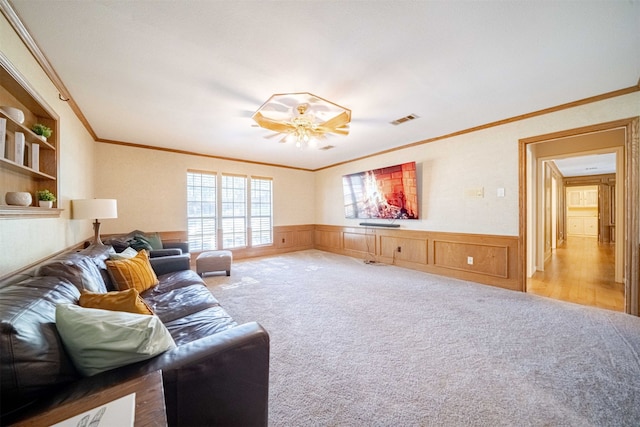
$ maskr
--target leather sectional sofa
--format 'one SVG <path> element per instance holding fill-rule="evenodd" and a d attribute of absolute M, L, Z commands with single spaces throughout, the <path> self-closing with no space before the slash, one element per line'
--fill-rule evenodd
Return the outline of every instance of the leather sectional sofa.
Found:
<path fill-rule="evenodd" d="M 0 335 L 1 425 L 6 425 L 121 382 L 156 371 L 162 371 L 168 425 L 200 426 L 231 425 L 267 425 L 270 335 L 257 323 L 237 324 L 210 293 L 199 276 L 189 268 L 189 254 L 149 259 L 158 276 L 159 284 L 139 294 L 168 330 L 177 346 L 150 359 L 111 369 L 92 376 L 81 375 L 66 350 L 55 324 L 57 304 L 78 304 L 81 289 L 103 293 L 113 288 L 105 263 L 109 256 L 109 246 L 64 254 L 0 283 Z"/>

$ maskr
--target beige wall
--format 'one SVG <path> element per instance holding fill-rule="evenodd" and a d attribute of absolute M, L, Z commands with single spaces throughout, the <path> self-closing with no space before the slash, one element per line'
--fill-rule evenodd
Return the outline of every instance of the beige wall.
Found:
<path fill-rule="evenodd" d="M 0 15 L 0 49 L 60 116 L 60 142 L 59 205 L 65 210 L 60 219 L 0 220 L 0 276 L 75 244 L 92 235 L 90 220 L 70 220 L 70 199 L 114 196 L 119 202 L 119 219 L 103 221 L 103 233 L 125 232 L 137 228 L 146 230 L 169 231 L 185 229 L 185 178 L 187 168 L 242 174 L 251 174 L 274 177 L 274 225 L 291 225 L 313 223 L 336 225 L 356 225 L 360 221 L 344 219 L 341 179 L 343 174 L 415 160 L 419 165 L 421 220 L 402 223 L 402 227 L 409 229 L 505 235 L 518 235 L 518 139 L 640 115 L 640 92 L 442 140 L 365 159 L 313 173 L 288 169 L 93 142 L 67 104 L 59 100 L 57 91 L 6 21 Z M 465 195 L 467 189 L 484 188 L 484 198 L 471 198 Z M 497 198 L 497 188 L 505 188 L 505 198 Z"/>
<path fill-rule="evenodd" d="M 312 172 L 232 161 L 103 143 L 96 143 L 96 198 L 116 198 L 118 202 L 119 219 L 102 221 L 102 233 L 127 232 L 136 229 L 147 231 L 173 231 L 186 230 L 186 173 L 188 169 L 257 176 L 273 178 L 274 192 L 274 225 L 289 225 L 312 224 L 314 220 L 314 176 Z"/>
<path fill-rule="evenodd" d="M 341 177 L 345 174 L 412 161 L 418 162 L 418 175 L 421 186 L 420 220 L 400 221 L 401 227 L 408 229 L 517 236 L 519 231 L 519 186 L 518 153 L 519 139 L 626 118 L 640 115 L 640 93 L 635 93 L 502 125 L 349 163 L 317 172 L 316 181 L 316 224 L 356 226 L 361 220 L 345 219 L 342 200 Z M 466 195 L 467 190 L 480 187 L 484 188 L 484 198 L 473 198 Z M 505 198 L 497 197 L 497 188 L 505 188 Z"/>
<path fill-rule="evenodd" d="M 58 92 L 18 37 L 4 17 L 0 13 L 0 50 L 60 117 L 59 178 L 59 206 L 65 210 L 59 219 L 6 219 L 0 220 L 0 276 L 30 264 L 68 247 L 88 236 L 92 235 L 90 221 L 69 220 L 70 199 L 92 197 L 93 181 L 92 167 L 93 159 L 93 143 L 92 139 L 66 103 L 58 99 Z M 11 189 L 0 188 L 0 199 L 4 200 L 4 194 Z"/>

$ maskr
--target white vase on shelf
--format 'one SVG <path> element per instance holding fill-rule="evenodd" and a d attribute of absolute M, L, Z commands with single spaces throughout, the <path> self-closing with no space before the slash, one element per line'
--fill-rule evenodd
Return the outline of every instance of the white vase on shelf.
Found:
<path fill-rule="evenodd" d="M 13 120 L 18 123 L 23 124 L 25 119 L 25 116 L 23 111 L 17 108 L 8 106 L 0 106 L 0 108 L 7 116 Z"/>
<path fill-rule="evenodd" d="M 32 202 L 32 195 L 28 192 L 7 192 L 5 196 L 5 200 L 8 205 L 21 206 L 30 206 Z"/>
<path fill-rule="evenodd" d="M 53 206 L 53 201 L 51 201 L 39 200 L 39 206 L 43 208 L 52 208 Z"/>

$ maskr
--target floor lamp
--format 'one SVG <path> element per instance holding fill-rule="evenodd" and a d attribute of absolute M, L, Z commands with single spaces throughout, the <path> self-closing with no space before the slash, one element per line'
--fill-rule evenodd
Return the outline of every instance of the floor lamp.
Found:
<path fill-rule="evenodd" d="M 94 240 L 90 246 L 104 246 L 100 238 L 100 223 L 97 219 L 102 219 L 117 218 L 117 199 L 81 199 L 79 200 L 72 200 L 72 219 L 96 219 L 93 224 L 94 230 Z"/>

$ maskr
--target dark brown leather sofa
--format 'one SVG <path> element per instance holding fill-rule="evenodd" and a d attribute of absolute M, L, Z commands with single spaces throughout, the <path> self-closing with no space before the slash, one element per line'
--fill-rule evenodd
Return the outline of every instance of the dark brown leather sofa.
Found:
<path fill-rule="evenodd" d="M 114 384 L 158 370 L 162 370 L 167 417 L 170 425 L 198 426 L 267 425 L 270 335 L 257 323 L 237 324 L 210 293 L 199 276 L 189 268 L 189 255 L 152 258 L 151 263 L 158 276 L 160 284 L 140 294 L 170 332 L 177 346 L 151 359 L 114 369 L 84 378 L 77 372 L 65 350 L 55 325 L 55 306 L 61 303 L 77 303 L 82 287 L 94 292 L 105 292 L 111 287 L 104 260 L 109 257 L 106 250 L 87 249 L 81 252 L 64 254 L 31 270 L 0 283 L 0 395 L 1 425 L 8 425 L 54 406 L 77 399 Z"/>

